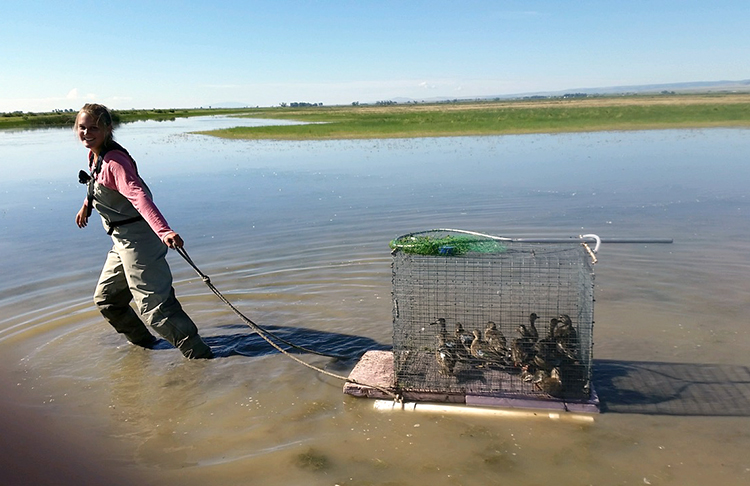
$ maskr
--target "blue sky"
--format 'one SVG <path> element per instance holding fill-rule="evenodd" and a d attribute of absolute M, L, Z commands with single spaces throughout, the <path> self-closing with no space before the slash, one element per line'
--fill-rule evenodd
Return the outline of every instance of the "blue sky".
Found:
<path fill-rule="evenodd" d="M 239 102 L 253 106 L 270 106 L 297 101 L 330 104 L 364 103 L 395 98 L 473 97 L 597 87 L 681 82 L 750 79 L 750 2 L 744 1 L 540 1 L 531 0 L 329 1 L 246 0 L 242 1 L 165 1 L 155 0 L 43 1 L 28 0 L 0 5 L 0 111 L 42 111 L 75 108 L 93 100 L 115 108 L 185 108 Z"/>

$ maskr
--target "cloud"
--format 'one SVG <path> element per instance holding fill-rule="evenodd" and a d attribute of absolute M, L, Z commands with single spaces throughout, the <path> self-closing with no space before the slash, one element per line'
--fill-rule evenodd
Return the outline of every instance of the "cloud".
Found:
<path fill-rule="evenodd" d="M 130 98 L 120 97 L 111 97 L 104 100 L 100 100 L 98 95 L 94 93 L 81 94 L 78 88 L 72 88 L 65 94 L 60 93 L 56 96 L 32 98 L 28 98 L 8 99 L 0 98 L 0 113 L 5 112 L 21 111 L 30 112 L 47 112 L 59 109 L 78 109 L 83 103 L 90 102 L 98 102 L 106 104 L 120 100 L 127 100 Z"/>
<path fill-rule="evenodd" d="M 88 93 L 82 96 L 79 92 L 78 88 L 72 88 L 67 94 L 65 98 L 66 100 L 77 101 L 83 100 L 88 101 L 94 101 L 99 97 L 93 93 Z"/>

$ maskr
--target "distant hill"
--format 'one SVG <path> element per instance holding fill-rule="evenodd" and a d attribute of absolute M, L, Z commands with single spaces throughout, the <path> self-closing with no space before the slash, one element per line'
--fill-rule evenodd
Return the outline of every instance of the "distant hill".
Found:
<path fill-rule="evenodd" d="M 250 107 L 252 106 L 246 103 L 236 102 L 221 102 L 223 103 L 219 103 L 210 105 L 210 108 L 223 108 L 227 109 L 240 108 L 245 108 Z"/>
<path fill-rule="evenodd" d="M 690 93 L 729 92 L 750 92 L 750 80 L 730 81 L 719 81 L 691 82 L 642 85 L 630 85 L 588 88 L 574 88 L 557 91 L 535 92 L 509 94 L 468 96 L 456 98 L 446 97 L 438 97 L 426 99 L 396 98 L 392 100 L 398 103 L 419 102 L 437 102 L 455 99 L 460 100 L 480 100 L 503 99 L 513 99 L 529 97 L 560 97 L 567 94 L 604 95 L 633 94 L 642 94 L 670 92 L 685 94 Z"/>
<path fill-rule="evenodd" d="M 664 91 L 672 91 L 680 93 L 695 92 L 713 92 L 720 91 L 724 92 L 735 91 L 750 91 L 750 80 L 744 80 L 740 81 L 717 81 L 695 82 L 624 86 L 619 86 L 600 88 L 588 88 L 580 90 L 574 90 L 592 94 L 645 93 L 660 93 Z"/>
<path fill-rule="evenodd" d="M 585 88 L 574 88 L 557 91 L 533 92 L 491 95 L 480 95 L 472 96 L 419 98 L 397 97 L 387 100 L 400 104 L 420 102 L 441 102 L 453 100 L 465 101 L 476 100 L 513 99 L 532 97 L 561 97 L 567 94 L 584 95 L 597 95 L 642 94 L 672 92 L 679 94 L 718 92 L 750 92 L 750 80 L 730 81 L 718 81 L 690 82 L 641 85 L 631 85 Z M 244 108 L 256 106 L 248 103 L 236 102 L 223 102 L 210 105 L 211 108 Z M 368 103 L 374 104 L 375 100 Z"/>

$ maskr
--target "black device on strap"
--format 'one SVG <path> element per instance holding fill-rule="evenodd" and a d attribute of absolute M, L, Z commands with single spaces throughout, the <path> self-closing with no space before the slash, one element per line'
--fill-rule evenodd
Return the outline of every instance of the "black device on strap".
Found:
<path fill-rule="evenodd" d="M 89 164 L 91 168 L 91 174 L 86 174 L 83 170 L 79 171 L 79 182 L 83 184 L 87 184 L 87 217 L 90 217 L 93 209 L 94 191 L 94 184 L 99 173 L 100 173 L 103 162 L 103 157 L 106 152 L 105 151 L 98 155 L 95 165 L 93 162 L 94 154 L 92 151 L 89 155 Z"/>

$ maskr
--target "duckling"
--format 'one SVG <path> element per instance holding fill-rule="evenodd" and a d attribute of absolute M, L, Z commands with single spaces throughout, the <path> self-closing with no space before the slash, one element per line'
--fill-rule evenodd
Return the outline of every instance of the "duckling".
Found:
<path fill-rule="evenodd" d="M 532 373 L 531 377 L 532 378 L 527 381 L 530 381 L 536 385 L 536 384 L 540 382 L 544 379 L 549 378 L 551 373 L 551 369 L 549 370 L 538 369 Z"/>
<path fill-rule="evenodd" d="M 435 354 L 439 369 L 439 373 L 442 375 L 452 375 L 458 360 L 455 351 L 455 349 L 449 346 L 444 335 L 438 335 L 437 338 L 438 342 Z"/>
<path fill-rule="evenodd" d="M 552 346 L 547 346 L 543 349 L 533 355 L 531 362 L 536 368 L 548 371 L 560 364 L 560 361 L 553 342 Z"/>
<path fill-rule="evenodd" d="M 579 358 L 579 342 L 576 330 L 573 326 L 570 317 L 562 313 L 559 317 L 560 324 L 555 330 L 555 340 L 557 344 L 557 351 L 571 361 L 577 361 Z"/>
<path fill-rule="evenodd" d="M 576 342 L 558 341 L 556 345 L 558 353 L 570 362 L 574 363 L 578 363 L 579 360 L 578 347 Z"/>
<path fill-rule="evenodd" d="M 502 332 L 498 330 L 496 324 L 492 321 L 488 321 L 484 336 L 485 340 L 490 346 L 492 348 L 499 353 L 505 354 L 507 351 L 507 341 Z"/>
<path fill-rule="evenodd" d="M 547 338 L 551 340 L 555 340 L 556 338 L 557 327 L 559 323 L 559 320 L 555 317 L 554 317 L 550 319 L 550 326 L 548 331 Z"/>
<path fill-rule="evenodd" d="M 491 348 L 501 356 L 502 362 L 505 366 L 512 366 L 512 362 L 509 349 L 507 345 L 507 340 L 500 330 L 498 330 L 496 324 L 492 321 L 488 321 L 484 336 L 485 340 Z"/>
<path fill-rule="evenodd" d="M 558 321 L 561 326 L 572 326 L 572 321 L 568 314 L 559 314 L 557 318 Z"/>
<path fill-rule="evenodd" d="M 529 332 L 524 324 L 520 324 L 517 329 L 521 337 L 514 340 L 511 347 L 511 359 L 515 367 L 522 367 L 532 357 L 534 341 Z"/>
<path fill-rule="evenodd" d="M 474 339 L 472 334 L 465 330 L 460 322 L 456 322 L 454 335 L 458 354 L 460 359 L 469 360 L 471 355 L 471 345 Z"/>
<path fill-rule="evenodd" d="M 539 336 L 537 328 L 535 327 L 535 323 L 539 316 L 533 312 L 529 315 L 529 324 L 528 331 L 529 337 L 536 341 L 538 340 Z"/>
<path fill-rule="evenodd" d="M 520 377 L 522 381 L 529 382 L 533 382 L 536 373 L 527 365 L 524 365 L 521 370 Z"/>
<path fill-rule="evenodd" d="M 438 332 L 438 336 L 443 336 L 447 342 L 448 338 L 448 335 L 446 327 L 446 320 L 443 318 L 439 318 L 435 321 L 430 323 L 430 325 L 438 325 L 439 327 Z"/>
<path fill-rule="evenodd" d="M 439 325 L 438 338 L 442 338 L 442 341 L 447 348 L 451 351 L 454 356 L 457 355 L 457 345 L 454 339 L 451 339 L 448 334 L 446 327 L 446 322 L 444 318 L 439 318 L 434 322 L 430 323 L 430 325 Z"/>
<path fill-rule="evenodd" d="M 533 338 L 531 333 L 528 329 L 526 325 L 522 324 L 520 324 L 517 328 L 518 333 L 522 336 L 521 337 L 527 340 L 531 341 Z"/>
<path fill-rule="evenodd" d="M 547 336 L 537 341 L 533 346 L 533 360 L 536 366 L 540 368 L 548 371 L 553 367 L 559 364 L 560 358 L 558 350 L 558 343 L 555 337 L 556 328 L 558 322 L 556 318 L 552 318 L 550 322 L 550 328 Z"/>
<path fill-rule="evenodd" d="M 479 360 L 490 363 L 503 363 L 503 356 L 492 348 L 486 341 L 482 340 L 480 330 L 474 330 L 473 333 L 474 338 L 470 347 L 471 356 Z"/>
<path fill-rule="evenodd" d="M 555 367 L 548 373 L 546 372 L 538 373 L 535 377 L 534 385 L 543 392 L 553 397 L 562 397 L 563 385 L 560 377 L 560 373 L 559 369 Z"/>
<path fill-rule="evenodd" d="M 522 338 L 518 338 L 513 341 L 510 350 L 511 360 L 514 366 L 518 367 L 522 367 L 528 358 L 523 342 Z"/>
<path fill-rule="evenodd" d="M 561 314 L 556 318 L 557 326 L 554 333 L 556 340 L 569 340 L 572 338 L 577 338 L 577 334 L 571 319 L 567 314 Z"/>

